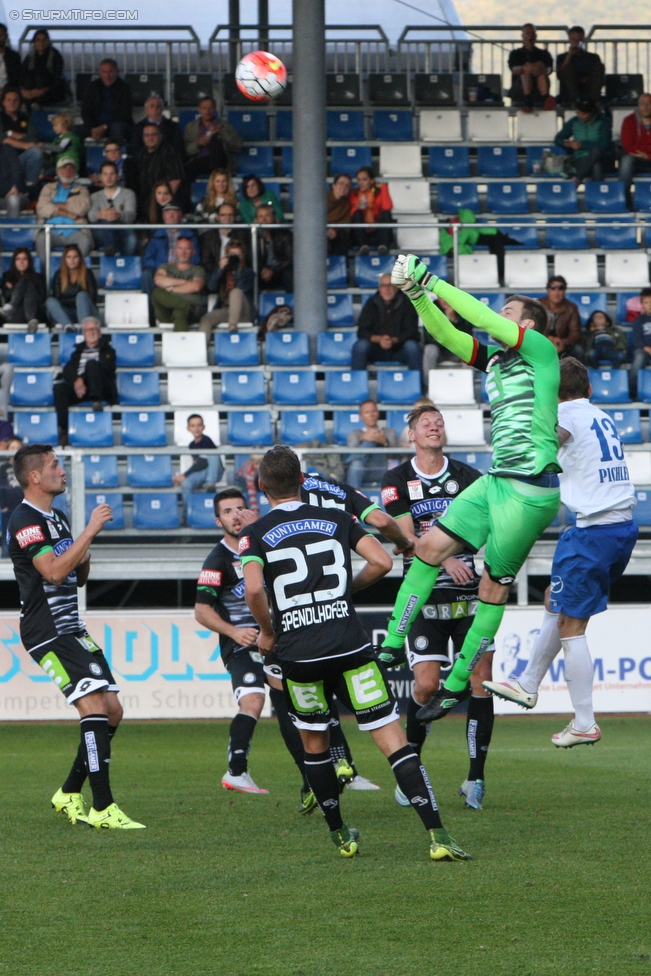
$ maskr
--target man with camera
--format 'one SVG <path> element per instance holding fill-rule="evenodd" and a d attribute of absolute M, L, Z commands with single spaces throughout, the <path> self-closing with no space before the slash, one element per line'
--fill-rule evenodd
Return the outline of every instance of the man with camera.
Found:
<path fill-rule="evenodd" d="M 244 243 L 236 239 L 227 245 L 226 252 L 208 280 L 208 293 L 217 294 L 217 303 L 215 309 L 202 316 L 199 327 L 205 334 L 208 342 L 213 329 L 218 325 L 227 322 L 230 332 L 237 332 L 239 323 L 252 321 L 254 273 L 246 264 Z"/>

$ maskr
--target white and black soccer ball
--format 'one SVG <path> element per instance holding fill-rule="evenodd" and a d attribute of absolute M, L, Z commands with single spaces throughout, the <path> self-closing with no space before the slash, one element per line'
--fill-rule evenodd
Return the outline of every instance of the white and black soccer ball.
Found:
<path fill-rule="evenodd" d="M 285 66 L 279 58 L 272 54 L 264 51 L 254 51 L 243 57 L 236 67 L 235 76 L 236 83 L 240 91 L 250 100 L 261 103 L 266 103 L 278 96 L 285 90 L 287 83 L 287 71 Z"/>

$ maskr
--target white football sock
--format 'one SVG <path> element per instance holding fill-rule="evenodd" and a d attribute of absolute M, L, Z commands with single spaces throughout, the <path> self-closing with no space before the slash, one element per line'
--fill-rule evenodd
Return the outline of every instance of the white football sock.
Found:
<path fill-rule="evenodd" d="M 587 732 L 595 723 L 592 698 L 593 672 L 593 665 L 585 635 L 562 639 L 562 645 L 565 657 L 565 676 L 570 696 L 575 713 L 574 727 L 581 732 Z"/>
<path fill-rule="evenodd" d="M 558 626 L 559 615 L 545 610 L 539 634 L 535 641 L 531 656 L 525 670 L 517 680 L 525 691 L 530 694 L 537 693 L 540 685 L 551 664 L 561 649 L 561 641 Z"/>

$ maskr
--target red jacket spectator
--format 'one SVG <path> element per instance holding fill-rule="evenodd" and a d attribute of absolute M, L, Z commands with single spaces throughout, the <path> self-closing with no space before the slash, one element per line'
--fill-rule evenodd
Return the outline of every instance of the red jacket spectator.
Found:
<path fill-rule="evenodd" d="M 630 154 L 641 151 L 651 157 L 651 127 L 648 127 L 642 122 L 640 113 L 636 111 L 625 117 L 622 124 L 621 135 L 621 141 L 625 153 Z"/>
<path fill-rule="evenodd" d="M 386 184 L 381 184 L 372 187 L 369 193 L 372 194 L 372 203 L 371 207 L 373 215 L 374 221 L 379 221 L 380 214 L 383 212 L 391 211 L 393 204 Z M 349 196 L 351 207 L 351 218 L 358 209 L 360 193 L 358 189 L 352 189 Z"/>

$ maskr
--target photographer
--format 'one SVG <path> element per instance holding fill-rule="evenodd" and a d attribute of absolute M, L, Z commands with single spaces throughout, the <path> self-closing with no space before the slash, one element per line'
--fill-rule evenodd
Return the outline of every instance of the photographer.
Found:
<path fill-rule="evenodd" d="M 237 240 L 227 245 L 225 256 L 220 261 L 208 281 L 208 293 L 217 293 L 217 304 L 215 310 L 202 316 L 199 327 L 206 335 L 207 343 L 214 328 L 221 323 L 228 322 L 229 332 L 237 332 L 239 323 L 252 321 L 254 273 L 246 264 L 244 244 Z"/>

